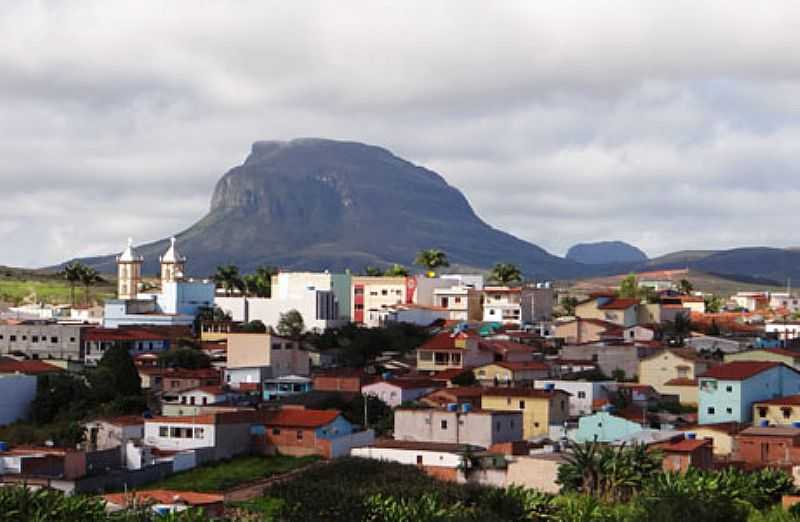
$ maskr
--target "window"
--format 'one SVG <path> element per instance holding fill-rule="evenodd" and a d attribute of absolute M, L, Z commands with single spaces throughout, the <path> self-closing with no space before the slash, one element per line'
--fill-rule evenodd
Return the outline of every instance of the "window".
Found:
<path fill-rule="evenodd" d="M 585 399 L 586 397 L 586 393 L 583 391 L 578 391 L 577 393 L 577 397 L 580 399 Z"/>
<path fill-rule="evenodd" d="M 485 374 L 485 370 L 478 370 L 478 372 L 477 372 L 479 376 L 484 376 Z"/>
<path fill-rule="evenodd" d="M 441 429 L 446 430 L 448 427 L 447 420 L 441 420 Z"/>
<path fill-rule="evenodd" d="M 715 408 L 713 407 L 708 407 L 707 412 L 707 413 L 711 415 L 715 414 Z"/>
<path fill-rule="evenodd" d="M 74 338 L 76 337 L 70 337 L 70 342 L 73 343 L 74 343 L 76 339 Z"/>
<path fill-rule="evenodd" d="M 279 435 L 281 434 L 281 430 L 278 428 L 272 428 L 272 435 Z"/>
<path fill-rule="evenodd" d="M 498 422 L 496 422 L 496 430 L 499 431 L 501 430 L 501 424 L 498 420 Z"/>
<path fill-rule="evenodd" d="M 357 287 L 355 288 L 354 289 L 354 295 L 362 295 L 364 294 L 364 290 L 363 287 Z"/>
<path fill-rule="evenodd" d="M 732 414 L 733 412 L 732 408 L 726 408 L 726 413 L 728 414 Z"/>
<path fill-rule="evenodd" d="M 784 419 L 788 419 L 791 418 L 792 408 L 787 407 L 783 407 L 785 408 L 782 408 L 783 417 Z"/>
<path fill-rule="evenodd" d="M 194 438 L 198 439 L 202 439 L 204 436 L 204 428 L 195 428 Z"/>
<path fill-rule="evenodd" d="M 455 296 L 454 301 L 456 304 L 460 304 L 461 302 L 461 297 L 456 297 Z"/>
<path fill-rule="evenodd" d="M 758 407 L 758 412 L 759 416 L 763 418 L 767 416 L 768 412 L 768 408 L 766 407 Z"/>
<path fill-rule="evenodd" d="M 167 437 L 168 435 L 168 427 L 164 426 L 160 426 L 162 427 L 159 427 L 159 436 L 162 437 Z"/>
<path fill-rule="evenodd" d="M 15 342 L 16 340 L 16 335 L 11 335 L 10 334 L 9 339 L 11 342 Z"/>
<path fill-rule="evenodd" d="M 383 289 L 381 292 L 382 297 L 383 296 L 387 296 L 388 295 L 388 291 L 387 289 Z"/>
<path fill-rule="evenodd" d="M 358 311 L 363 311 L 364 309 L 364 305 L 359 303 L 356 303 L 354 306 L 355 310 Z"/>
<path fill-rule="evenodd" d="M 511 399 L 509 396 L 507 399 L 507 405 L 511 405 Z"/>
<path fill-rule="evenodd" d="M 733 387 L 729 385 L 730 386 L 726 386 L 726 392 L 733 392 Z"/>
<path fill-rule="evenodd" d="M 430 425 L 431 424 L 431 420 L 428 416 L 426 419 L 425 417 L 425 423 L 426 425 Z"/>
<path fill-rule="evenodd" d="M 524 400 L 520 400 L 519 403 L 519 409 L 525 409 L 525 402 Z"/>
<path fill-rule="evenodd" d="M 533 424 L 535 428 L 539 428 L 540 427 L 540 423 L 538 422 L 534 422 Z"/>
<path fill-rule="evenodd" d="M 495 315 L 495 310 L 493 309 L 489 309 L 489 315 Z"/>
<path fill-rule="evenodd" d="M 377 296 L 378 294 L 378 292 L 376 291 L 370 291 L 370 296 Z"/>
<path fill-rule="evenodd" d="M 420 466 L 423 465 L 423 456 L 421 455 L 417 455 L 416 458 L 416 464 Z"/>
<path fill-rule="evenodd" d="M 51 343 L 56 344 L 54 343 L 58 343 L 59 340 L 58 337 L 53 336 L 53 337 L 50 338 Z"/>
<path fill-rule="evenodd" d="M 296 435 L 297 440 L 303 440 L 304 435 L 302 430 L 297 430 Z"/>
<path fill-rule="evenodd" d="M 32 336 L 31 341 L 33 343 L 38 343 L 38 336 Z"/>

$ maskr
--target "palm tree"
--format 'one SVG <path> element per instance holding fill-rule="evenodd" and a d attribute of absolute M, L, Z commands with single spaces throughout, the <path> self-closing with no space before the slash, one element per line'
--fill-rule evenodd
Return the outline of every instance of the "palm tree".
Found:
<path fill-rule="evenodd" d="M 80 273 L 80 280 L 83 285 L 85 289 L 85 303 L 88 307 L 90 303 L 90 287 L 96 283 L 101 282 L 102 279 L 97 271 L 93 268 L 85 266 L 82 266 Z"/>
<path fill-rule="evenodd" d="M 425 267 L 429 273 L 433 273 L 438 267 L 449 267 L 450 265 L 449 261 L 445 252 L 437 249 L 427 249 L 419 252 L 414 260 L 414 264 Z"/>
<path fill-rule="evenodd" d="M 243 290 L 244 284 L 240 275 L 239 268 L 235 265 L 229 264 L 227 265 L 222 265 L 217 267 L 217 271 L 212 278 L 217 285 L 224 288 L 226 296 L 231 296 L 234 290 Z"/>
<path fill-rule="evenodd" d="M 267 298 L 271 296 L 271 277 L 279 272 L 274 267 L 266 266 L 261 266 L 256 269 L 255 273 L 243 276 L 243 280 L 244 286 L 248 294 L 259 297 L 263 297 Z"/>
<path fill-rule="evenodd" d="M 684 278 L 679 281 L 678 285 L 678 291 L 683 294 L 690 295 L 694 290 L 693 284 L 689 280 Z"/>
<path fill-rule="evenodd" d="M 386 270 L 384 274 L 385 276 L 396 277 L 401 277 L 409 275 L 409 270 L 403 266 L 398 264 L 394 264 L 394 265 Z"/>
<path fill-rule="evenodd" d="M 497 263 L 493 268 L 490 275 L 490 279 L 505 286 L 513 282 L 518 282 L 522 281 L 522 274 L 520 270 L 516 265 L 509 263 Z"/>
<path fill-rule="evenodd" d="M 74 307 L 75 301 L 75 287 L 81 280 L 81 273 L 85 266 L 79 262 L 71 262 L 64 266 L 63 270 L 60 273 L 61 277 L 67 281 L 70 287 L 70 304 Z"/>
<path fill-rule="evenodd" d="M 690 317 L 686 314 L 680 313 L 674 317 L 674 320 L 670 321 L 666 321 L 666 330 L 674 339 L 675 343 L 679 346 L 683 346 L 685 338 L 689 336 L 693 327 Z"/>

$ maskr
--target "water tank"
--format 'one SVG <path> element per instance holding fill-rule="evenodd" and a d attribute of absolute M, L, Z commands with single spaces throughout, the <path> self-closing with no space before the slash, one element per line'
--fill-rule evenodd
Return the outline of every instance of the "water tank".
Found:
<path fill-rule="evenodd" d="M 471 410 L 472 412 L 472 405 L 468 403 L 465 403 L 461 405 L 462 412 L 465 413 L 469 413 Z"/>
<path fill-rule="evenodd" d="M 8 443 L 4 441 L 0 441 L 0 452 L 4 452 L 8 451 L 9 447 Z"/>
<path fill-rule="evenodd" d="M 792 426 L 795 428 L 800 428 L 800 422 L 796 421 L 792 423 Z"/>
<path fill-rule="evenodd" d="M 555 384 L 553 383 L 546 383 L 544 386 L 544 390 L 549 391 L 553 391 L 555 388 Z"/>
<path fill-rule="evenodd" d="M 686 439 L 691 440 L 695 440 L 696 438 L 696 433 L 692 432 L 687 432 L 685 435 Z"/>
<path fill-rule="evenodd" d="M 448 403 L 447 406 L 447 411 L 450 412 L 456 412 L 458 408 L 458 405 L 455 403 Z"/>
<path fill-rule="evenodd" d="M 769 421 L 767 420 L 761 420 L 759 424 L 760 427 L 768 427 L 769 425 Z"/>

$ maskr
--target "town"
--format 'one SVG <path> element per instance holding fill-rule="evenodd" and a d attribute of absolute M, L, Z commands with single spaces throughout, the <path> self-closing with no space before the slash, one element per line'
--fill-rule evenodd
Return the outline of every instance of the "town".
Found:
<path fill-rule="evenodd" d="M 566 492 L 617 503 L 629 500 L 649 475 L 704 480 L 718 473 L 754 495 L 746 500 L 759 509 L 800 502 L 793 494 L 800 478 L 800 295 L 786 291 L 734 291 L 725 296 L 695 290 L 689 269 L 618 275 L 604 288 L 527 279 L 516 265 L 499 261 L 490 272 L 452 273 L 446 251 L 420 250 L 413 267 L 393 266 L 341 273 L 284 271 L 266 265 L 246 275 L 230 264 L 203 278 L 191 276 L 191 264 L 174 238 L 158 260 L 160 271 L 155 278 L 143 274 L 144 259 L 131 239 L 116 259 L 117 274 L 104 275 L 79 262 L 67 263 L 58 274 L 72 289 L 69 303 L 4 304 L 0 310 L 0 475 L 2 485 L 97 499 L 110 513 L 145 505 L 157 513 L 197 512 L 221 519 L 280 498 L 277 509 L 299 509 L 296 519 L 323 519 L 322 497 L 291 503 L 315 491 L 305 482 L 366 479 L 381 482 L 380 474 L 419 473 L 411 482 L 477 486 L 484 490 L 528 491 L 526 521 L 559 510 L 553 499 Z M 689 496 L 672 509 L 713 510 L 730 521 L 736 501 L 727 497 L 722 508 Z M 116 283 L 116 295 L 104 300 L 90 296 L 92 285 L 105 277 Z M 389 500 L 379 495 L 358 506 L 383 521 Z M 673 510 L 664 520 L 689 520 Z M 619 467 L 643 477 L 621 477 Z"/>

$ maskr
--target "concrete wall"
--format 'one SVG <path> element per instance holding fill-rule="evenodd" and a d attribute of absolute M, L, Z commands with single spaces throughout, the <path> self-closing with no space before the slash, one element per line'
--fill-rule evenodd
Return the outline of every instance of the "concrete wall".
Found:
<path fill-rule="evenodd" d="M 0 325 L 0 354 L 6 354 L 16 351 L 20 351 L 31 357 L 35 356 L 41 359 L 49 358 L 71 360 L 83 360 L 81 331 L 83 327 L 71 325 L 43 324 L 26 324 L 24 325 Z"/>
<path fill-rule="evenodd" d="M 549 456 L 529 456 L 515 457 L 508 465 L 506 480 L 506 485 L 516 485 L 553 494 L 559 493 L 560 485 L 556 483 L 559 466 L 563 463 L 563 459 L 556 455 Z"/>
<path fill-rule="evenodd" d="M 395 421 L 394 436 L 396 440 L 403 440 L 425 442 L 437 442 L 471 444 L 487 448 L 494 444 L 519 440 L 523 438 L 522 414 L 515 412 L 504 414 L 484 412 L 472 412 L 466 413 L 432 409 L 400 409 L 395 411 Z"/>
<path fill-rule="evenodd" d="M 593 382 L 583 381 L 572 381 L 543 379 L 534 381 L 534 388 L 539 389 L 543 389 L 549 384 L 553 385 L 555 389 L 564 391 L 570 394 L 569 401 L 569 415 L 576 416 L 591 414 L 593 401 L 598 400 L 603 400 L 608 398 L 608 392 L 617 389 L 617 383 L 614 381 L 597 381 Z"/>

